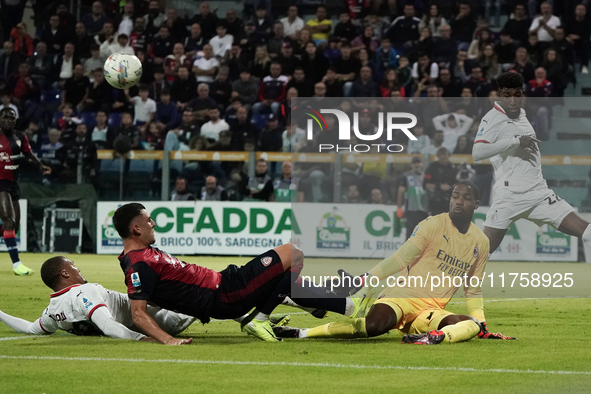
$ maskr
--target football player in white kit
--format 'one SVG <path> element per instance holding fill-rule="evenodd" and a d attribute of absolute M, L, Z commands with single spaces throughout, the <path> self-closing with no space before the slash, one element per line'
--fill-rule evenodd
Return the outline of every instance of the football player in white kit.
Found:
<path fill-rule="evenodd" d="M 129 299 L 127 295 L 107 289 L 97 283 L 88 283 L 81 274 L 72 261 L 62 256 L 57 256 L 46 260 L 41 269 L 41 276 L 45 284 L 53 290 L 49 305 L 45 310 L 40 318 L 33 322 L 11 316 L 0 310 L 0 320 L 7 325 L 18 332 L 29 334 L 51 334 L 60 329 L 76 335 L 91 335 L 108 336 L 114 338 L 149 341 L 153 341 L 150 337 L 143 335 L 133 323 Z M 186 329 L 196 318 L 167 310 L 149 306 L 148 313 L 158 322 L 159 326 L 171 335 L 176 335 Z"/>
<path fill-rule="evenodd" d="M 523 77 L 519 73 L 507 72 L 501 74 L 497 79 L 499 99 L 494 106 L 482 119 L 473 145 L 473 157 L 475 161 L 489 159 L 494 168 L 495 182 L 493 188 L 492 204 L 487 214 L 483 230 L 490 242 L 490 253 L 494 252 L 500 244 L 511 224 L 520 219 L 527 219 L 538 225 L 548 224 L 566 234 L 581 237 L 583 242 L 591 246 L 591 225 L 576 214 L 572 206 L 549 189 L 542 175 L 541 157 L 534 129 L 526 117 L 523 107 L 525 97 Z"/>

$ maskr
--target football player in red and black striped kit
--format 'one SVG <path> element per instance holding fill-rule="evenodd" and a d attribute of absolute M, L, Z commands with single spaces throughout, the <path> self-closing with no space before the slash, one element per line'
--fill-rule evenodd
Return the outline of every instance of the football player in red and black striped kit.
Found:
<path fill-rule="evenodd" d="M 51 173 L 51 168 L 43 165 L 32 152 L 27 138 L 24 132 L 15 130 L 16 114 L 13 109 L 7 107 L 0 110 L 0 217 L 2 221 L 3 237 L 13 264 L 13 271 L 15 275 L 27 276 L 32 275 L 34 271 L 28 268 L 21 263 L 19 258 L 16 237 L 20 222 L 20 207 L 18 201 L 20 197 L 20 190 L 17 182 L 19 174 L 18 170 L 23 156 L 28 164 L 36 168 L 45 175 Z"/>
<path fill-rule="evenodd" d="M 162 330 L 146 310 L 148 302 L 157 306 L 196 317 L 206 324 L 212 318 L 242 321 L 243 330 L 249 334 L 266 341 L 278 341 L 270 324 L 269 315 L 291 293 L 292 285 L 299 284 L 298 294 L 304 298 L 293 298 L 296 304 L 303 307 L 324 309 L 349 316 L 357 314 L 361 307 L 361 299 L 324 297 L 323 292 L 300 284 L 299 275 L 303 267 L 303 252 L 290 244 L 282 245 L 259 255 L 242 267 L 231 265 L 219 272 L 193 264 L 186 263 L 151 245 L 155 243 L 154 222 L 141 203 L 128 203 L 118 208 L 113 217 L 114 226 L 123 240 L 124 250 L 118 258 L 125 277 L 134 322 L 145 334 L 166 345 L 190 344 L 193 339 L 176 339 Z M 245 316 L 254 307 L 254 312 Z"/>

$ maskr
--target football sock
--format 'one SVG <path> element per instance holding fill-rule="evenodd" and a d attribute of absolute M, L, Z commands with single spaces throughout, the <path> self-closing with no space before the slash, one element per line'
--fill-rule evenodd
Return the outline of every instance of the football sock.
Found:
<path fill-rule="evenodd" d="M 269 319 L 269 315 L 261 312 L 258 312 L 253 318 L 254 320 L 265 321 Z"/>
<path fill-rule="evenodd" d="M 13 263 L 13 268 L 17 268 L 21 263 L 19 257 L 18 250 L 16 242 L 16 236 L 14 230 L 4 230 L 3 236 L 8 252 Z"/>
<path fill-rule="evenodd" d="M 583 233 L 582 238 L 583 242 L 588 246 L 591 247 L 591 224 L 589 225 L 588 225 Z"/>
<path fill-rule="evenodd" d="M 236 318 L 233 319 L 233 320 L 239 323 L 243 323 L 241 322 L 248 317 L 249 317 L 249 314 L 246 314 L 240 317 Z"/>
<path fill-rule="evenodd" d="M 471 320 L 465 320 L 452 325 L 445 326 L 440 330 L 445 333 L 445 337 L 444 342 L 450 343 L 454 343 L 468 340 L 476 336 L 480 331 L 480 326 L 475 322 Z"/>
<path fill-rule="evenodd" d="M 259 312 L 266 315 L 270 315 L 277 306 L 282 303 L 286 296 L 290 294 L 291 286 L 295 281 L 299 275 L 299 272 L 295 273 L 291 270 L 284 272 L 283 276 L 278 282 L 276 286 L 270 294 L 267 300 L 264 304 L 257 308 Z"/>
<path fill-rule="evenodd" d="M 355 318 L 350 323 L 340 322 L 335 322 L 305 330 L 300 330 L 300 337 L 305 338 L 321 338 L 325 337 L 342 338 L 350 339 L 355 338 L 367 338 L 368 336 L 366 329 L 365 318 Z"/>

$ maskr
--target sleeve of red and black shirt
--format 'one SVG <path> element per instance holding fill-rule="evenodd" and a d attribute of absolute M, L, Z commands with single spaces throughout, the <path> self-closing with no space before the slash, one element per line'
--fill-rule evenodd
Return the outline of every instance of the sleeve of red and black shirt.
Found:
<path fill-rule="evenodd" d="M 22 140 L 21 147 L 21 152 L 26 155 L 27 154 L 32 152 L 31 147 L 28 138 L 25 133 L 22 133 L 22 135 L 21 142 Z"/>
<path fill-rule="evenodd" d="M 139 261 L 130 266 L 126 274 L 125 281 L 128 290 L 127 292 L 130 299 L 137 300 L 144 300 L 149 301 L 152 297 L 156 287 L 160 279 L 160 275 L 147 263 L 144 261 Z"/>

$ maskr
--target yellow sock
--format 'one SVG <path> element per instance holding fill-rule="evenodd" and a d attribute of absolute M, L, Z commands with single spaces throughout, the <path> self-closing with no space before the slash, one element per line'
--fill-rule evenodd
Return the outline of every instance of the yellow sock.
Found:
<path fill-rule="evenodd" d="M 472 338 L 477 335 L 480 330 L 480 326 L 475 322 L 471 320 L 466 320 L 455 324 L 446 326 L 441 329 L 445 334 L 444 342 L 450 343 L 454 343 L 468 340 Z"/>
<path fill-rule="evenodd" d="M 336 338 L 344 338 L 348 339 L 357 338 L 367 338 L 368 336 L 366 331 L 365 318 L 358 318 L 354 319 L 353 318 L 351 323 L 337 322 L 330 323 L 322 326 L 311 328 L 306 331 L 306 337 L 315 338 L 329 337 Z"/>

